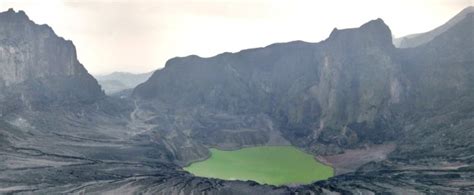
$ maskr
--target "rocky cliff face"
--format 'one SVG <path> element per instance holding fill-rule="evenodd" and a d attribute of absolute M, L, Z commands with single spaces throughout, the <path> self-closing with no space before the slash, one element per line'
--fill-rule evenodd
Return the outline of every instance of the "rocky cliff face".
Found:
<path fill-rule="evenodd" d="M 54 102 L 68 103 L 80 101 L 93 101 L 103 96 L 103 93 L 95 80 L 85 69 L 77 59 L 75 48 L 71 41 L 67 41 L 62 38 L 58 37 L 50 27 L 46 25 L 38 25 L 31 21 L 23 11 L 16 12 L 12 9 L 7 11 L 0 13 L 0 81 L 2 101 L 9 101 L 11 105 L 22 105 L 28 108 L 40 106 Z"/>
<path fill-rule="evenodd" d="M 295 42 L 271 45 L 267 47 L 247 50 L 236 53 L 226 53 L 209 58 L 202 58 L 195 56 L 171 59 L 163 70 L 158 71 L 146 82 L 135 89 L 134 96 L 148 106 L 164 107 L 174 114 L 198 109 L 200 113 L 207 112 L 251 117 L 260 114 L 269 117 L 273 128 L 280 132 L 283 138 L 295 145 L 303 147 L 318 154 L 334 154 L 348 148 L 355 148 L 367 144 L 378 144 L 390 141 L 405 140 L 405 135 L 418 140 L 426 138 L 420 134 L 428 123 L 422 121 L 434 116 L 445 117 L 447 105 L 452 105 L 453 112 L 462 105 L 469 107 L 468 99 L 472 97 L 473 48 L 472 23 L 472 14 L 468 14 L 463 19 L 430 42 L 420 47 L 412 49 L 397 49 L 392 45 L 390 29 L 379 19 L 375 20 L 354 29 L 334 30 L 328 39 L 319 43 Z M 198 135 L 207 135 L 212 138 L 216 129 L 199 122 L 201 129 L 192 128 L 191 139 L 201 140 Z M 252 137 L 261 137 L 253 144 L 258 145 L 268 142 L 270 136 L 257 129 L 255 125 L 248 124 L 246 128 L 255 129 L 255 133 Z M 241 128 L 225 128 L 225 132 L 241 132 Z M 430 142 L 441 141 L 432 137 Z"/>
<path fill-rule="evenodd" d="M 392 57 L 395 49 L 391 43 L 391 32 L 380 18 L 355 29 L 334 30 L 328 39 L 320 43 L 293 42 L 284 44 L 276 44 L 263 48 L 247 50 L 234 54 L 226 53 L 210 58 L 202 58 L 195 56 L 171 59 L 163 70 L 158 71 L 145 83 L 137 87 L 134 92 L 135 96 L 146 101 L 157 102 L 177 108 L 193 109 L 197 107 L 216 112 L 222 112 L 239 115 L 264 114 L 272 117 L 276 127 L 281 130 L 287 139 L 298 145 L 307 146 L 317 142 L 333 145 L 332 149 L 354 146 L 364 142 L 382 142 L 393 137 L 393 131 L 387 128 L 380 130 L 380 126 L 387 127 L 385 123 L 391 116 L 386 111 L 389 105 L 400 103 L 403 98 L 403 87 L 399 75 L 400 67 Z"/>
<path fill-rule="evenodd" d="M 403 142 L 409 144 L 401 147 L 398 154 L 405 153 L 421 158 L 445 158 L 467 162 L 473 162 L 473 155 L 466 155 L 473 152 L 470 141 L 473 137 L 474 122 L 472 122 L 474 91 L 474 27 L 474 12 L 465 16 L 465 18 L 430 42 L 417 48 L 400 50 L 400 58 L 403 65 L 402 69 L 411 89 L 407 95 L 407 100 L 403 103 L 408 106 L 409 113 L 409 120 L 414 122 L 410 125 L 405 126 L 406 135 Z"/>

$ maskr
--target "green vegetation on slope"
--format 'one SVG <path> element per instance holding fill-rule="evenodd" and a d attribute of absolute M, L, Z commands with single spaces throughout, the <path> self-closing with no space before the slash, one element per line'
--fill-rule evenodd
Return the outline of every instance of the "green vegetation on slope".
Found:
<path fill-rule="evenodd" d="M 254 147 L 231 151 L 223 151 L 215 149 L 211 149 L 212 156 L 205 161 L 194 163 L 190 166 L 184 169 L 190 172 L 197 176 L 230 180 L 252 180 L 260 183 L 276 185 L 291 184 L 307 184 L 319 180 L 323 180 L 333 176 L 333 171 L 332 167 L 323 164 L 315 160 L 314 157 L 299 150 L 291 146 L 266 146 L 262 147 Z"/>

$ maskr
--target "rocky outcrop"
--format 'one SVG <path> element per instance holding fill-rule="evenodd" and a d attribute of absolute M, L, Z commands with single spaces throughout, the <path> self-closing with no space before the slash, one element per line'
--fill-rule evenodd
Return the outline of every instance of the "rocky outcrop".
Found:
<path fill-rule="evenodd" d="M 1 110 L 8 110 L 15 109 L 19 107 L 31 108 L 44 106 L 45 104 L 58 103 L 91 102 L 103 97 L 103 93 L 95 80 L 80 63 L 77 59 L 75 47 L 71 42 L 57 36 L 49 26 L 45 25 L 38 25 L 31 21 L 23 11 L 15 12 L 12 8 L 7 11 L 0 14 L 0 99 L 3 105 Z M 6 104 L 10 104 L 11 108 L 5 108 Z"/>

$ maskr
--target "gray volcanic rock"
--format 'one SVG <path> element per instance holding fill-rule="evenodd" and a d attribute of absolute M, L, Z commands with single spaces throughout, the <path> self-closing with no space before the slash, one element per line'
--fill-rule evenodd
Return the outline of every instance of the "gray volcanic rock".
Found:
<path fill-rule="evenodd" d="M 431 144 L 421 145 L 432 148 L 435 142 L 449 142 L 439 138 L 445 134 L 456 135 L 452 132 L 431 136 L 426 136 L 427 121 L 431 121 L 430 117 L 460 117 L 460 106 L 468 115 L 472 96 L 473 49 L 472 14 L 468 14 L 463 19 L 430 42 L 418 48 L 401 50 L 394 47 L 391 42 L 391 32 L 380 18 L 355 29 L 334 30 L 328 39 L 319 43 L 295 42 L 271 45 L 264 48 L 245 50 L 234 54 L 226 53 L 209 58 L 202 58 L 195 56 L 170 59 L 165 68 L 157 72 L 146 82 L 135 89 L 134 95 L 144 107 L 154 107 L 158 110 L 168 109 L 168 114 L 176 115 L 198 109 L 202 113 L 210 113 L 225 114 L 250 118 L 260 114 L 265 115 L 271 123 L 271 127 L 282 133 L 282 138 L 317 154 L 332 154 L 339 153 L 348 148 L 355 148 L 370 144 L 380 144 L 388 141 L 425 140 Z M 198 140 L 207 145 L 214 145 L 211 140 L 222 140 L 221 135 L 236 132 L 242 132 L 242 127 L 229 128 L 219 124 L 217 129 L 200 121 L 201 128 L 196 127 L 189 129 L 191 139 Z M 244 128 L 255 129 L 253 136 L 245 138 L 256 146 L 267 143 L 271 133 L 266 132 L 254 124 L 249 124 Z M 470 126 L 463 123 L 468 138 L 473 134 L 469 132 Z M 459 137 L 454 138 L 464 140 L 460 145 L 468 144 L 466 139 Z M 430 151 L 421 153 L 429 156 Z"/>
<path fill-rule="evenodd" d="M 437 36 L 441 34 L 458 23 L 459 21 L 463 20 L 465 16 L 471 13 L 474 13 L 474 9 L 473 5 L 463 9 L 463 10 L 444 24 L 428 32 L 409 35 L 403 37 L 397 38 L 393 40 L 395 46 L 399 48 L 411 48 L 419 46 L 423 44 L 427 43 L 432 40 Z"/>
<path fill-rule="evenodd" d="M 379 128 L 389 118 L 389 114 L 384 113 L 389 105 L 399 103 L 403 97 L 399 95 L 401 86 L 398 76 L 399 66 L 391 57 L 395 49 L 391 43 L 391 32 L 380 18 L 355 29 L 334 30 L 326 41 L 317 44 L 298 42 L 271 45 L 267 47 L 242 51 L 234 54 L 226 53 L 210 58 L 202 58 L 195 56 L 170 59 L 165 68 L 156 72 L 149 80 L 135 89 L 134 96 L 146 102 L 150 101 L 162 105 L 169 105 L 170 109 L 185 109 L 201 108 L 210 112 L 221 112 L 236 115 L 265 114 L 272 118 L 275 128 L 280 129 L 286 138 L 295 144 L 306 148 L 312 142 L 334 145 L 333 149 L 318 152 L 325 153 L 340 147 L 350 147 L 363 143 L 380 143 L 393 137 L 393 131 L 387 128 L 383 130 Z M 391 90 L 392 85 L 399 88 Z"/>
<path fill-rule="evenodd" d="M 474 21 L 474 13 L 466 15 L 464 19 L 430 42 L 417 48 L 400 50 L 400 55 L 403 56 L 404 74 L 410 81 L 411 90 L 405 103 L 411 108 L 411 119 L 419 119 L 405 129 L 407 136 L 403 139 L 403 143 L 409 143 L 398 150 L 399 154 L 403 153 L 416 156 L 420 158 L 424 157 L 447 158 L 453 161 L 474 162 L 472 143 L 474 124 L 472 120 L 474 109 Z"/>
<path fill-rule="evenodd" d="M 80 101 L 94 101 L 103 96 L 103 93 L 95 80 L 80 63 L 77 59 L 75 48 L 71 41 L 67 41 L 57 36 L 49 26 L 45 25 L 37 25 L 28 18 L 23 11 L 15 12 L 12 8 L 6 12 L 0 13 L 0 84 L 2 90 L 0 94 L 0 100 L 5 108 L 5 104 L 10 104 L 10 106 L 21 105 L 29 108 L 41 106 L 54 102 L 69 103 Z"/>
<path fill-rule="evenodd" d="M 271 45 L 267 47 L 242 51 L 234 54 L 226 53 L 209 58 L 194 56 L 170 59 L 164 69 L 158 71 L 146 82 L 135 89 L 134 96 L 141 108 L 150 108 L 150 116 L 172 115 L 179 118 L 185 111 L 197 110 L 201 113 L 214 113 L 251 118 L 259 114 L 268 117 L 272 127 L 282 133 L 282 138 L 317 154 L 330 154 L 342 152 L 348 148 L 358 148 L 393 140 L 397 146 L 396 151 L 389 155 L 389 160 L 378 163 L 370 163 L 357 172 L 338 176 L 327 181 L 314 183 L 314 192 L 335 192 L 344 193 L 361 192 L 370 194 L 374 192 L 405 193 L 459 193 L 472 190 L 472 172 L 467 168 L 473 163 L 471 142 L 473 135 L 472 113 L 474 57 L 473 24 L 472 14 L 468 14 L 460 21 L 429 42 L 419 47 L 407 49 L 396 49 L 391 42 L 390 29 L 380 20 L 372 21 L 356 29 L 334 30 L 328 39 L 319 43 L 295 42 Z M 201 118 L 197 123 L 203 127 L 186 128 L 192 140 L 213 146 L 212 140 L 221 140 L 222 133 L 241 132 L 241 127 L 227 128 L 224 124 L 206 125 Z M 246 127 L 257 130 L 251 139 L 262 134 L 264 138 L 271 134 L 257 129 L 254 123 Z M 268 141 L 252 141 L 255 146 Z M 152 110 L 166 110 L 167 114 Z M 295 188 L 302 191 L 308 186 Z"/>

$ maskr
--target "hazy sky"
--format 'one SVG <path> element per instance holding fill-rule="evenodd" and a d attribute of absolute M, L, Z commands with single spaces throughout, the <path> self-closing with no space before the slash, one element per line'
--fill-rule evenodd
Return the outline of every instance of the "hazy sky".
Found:
<path fill-rule="evenodd" d="M 334 27 L 340 28 L 356 27 L 372 19 L 381 18 L 387 23 L 396 37 L 430 30 L 442 24 L 466 7 L 473 4 L 473 0 L 324 0 L 158 0 L 0 0 L 0 9 L 5 11 L 12 6 L 16 10 L 24 10 L 30 18 L 37 23 L 50 25 L 58 35 L 73 41 L 77 48 L 79 59 L 92 74 L 103 74 L 115 71 L 140 72 L 150 71 L 162 67 L 169 58 L 194 54 L 206 57 L 228 51 L 233 52 L 248 48 L 265 46 L 272 43 L 299 40 L 315 42 L 325 39 Z"/>

